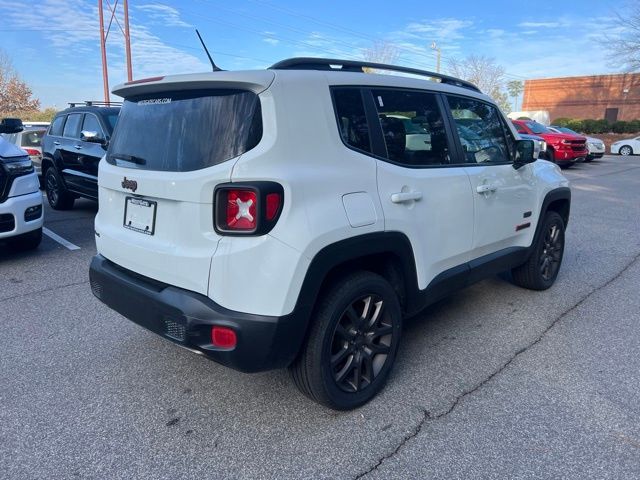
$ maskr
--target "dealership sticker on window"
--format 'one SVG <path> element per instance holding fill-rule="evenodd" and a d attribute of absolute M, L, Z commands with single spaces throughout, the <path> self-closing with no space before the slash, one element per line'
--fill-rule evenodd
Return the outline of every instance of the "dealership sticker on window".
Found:
<path fill-rule="evenodd" d="M 137 101 L 138 105 L 143 105 L 162 104 L 166 104 L 171 103 L 172 99 L 170 98 L 159 98 L 155 99 L 149 99 Z"/>
<path fill-rule="evenodd" d="M 383 101 L 381 96 L 376 97 L 378 98 L 378 102 L 380 107 L 384 107 Z"/>

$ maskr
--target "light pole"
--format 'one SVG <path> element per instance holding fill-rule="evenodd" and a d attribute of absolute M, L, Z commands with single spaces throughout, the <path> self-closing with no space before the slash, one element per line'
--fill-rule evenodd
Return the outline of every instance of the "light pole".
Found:
<path fill-rule="evenodd" d="M 435 41 L 433 41 L 431 45 L 431 49 L 435 50 L 437 54 L 436 72 L 440 74 L 441 56 L 441 48 L 439 47 Z"/>

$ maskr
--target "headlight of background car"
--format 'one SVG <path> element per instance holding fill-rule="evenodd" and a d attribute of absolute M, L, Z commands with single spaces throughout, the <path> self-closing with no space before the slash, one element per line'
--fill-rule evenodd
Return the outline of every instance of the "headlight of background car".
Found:
<path fill-rule="evenodd" d="M 21 175 L 30 173 L 34 171 L 33 163 L 30 158 L 21 157 L 15 160 L 5 160 L 3 163 L 6 171 L 11 175 Z"/>
<path fill-rule="evenodd" d="M 546 152 L 547 146 L 547 145 L 546 141 L 541 141 L 540 144 L 540 148 L 542 152 Z"/>

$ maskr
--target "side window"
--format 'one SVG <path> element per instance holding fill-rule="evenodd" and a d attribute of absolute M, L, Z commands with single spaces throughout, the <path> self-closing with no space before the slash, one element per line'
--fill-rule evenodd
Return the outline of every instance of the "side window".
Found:
<path fill-rule="evenodd" d="M 399 164 L 415 167 L 450 164 L 450 159 L 446 131 L 442 114 L 434 94 L 425 92 L 377 89 L 372 91 L 386 146 L 388 159 Z"/>
<path fill-rule="evenodd" d="M 61 136 L 62 134 L 64 124 L 66 117 L 66 115 L 60 115 L 54 119 L 49 131 L 49 135 L 56 136 Z"/>
<path fill-rule="evenodd" d="M 73 138 L 79 138 L 79 131 L 80 123 L 82 120 L 82 114 L 71 114 L 67 116 L 67 120 L 64 126 L 63 135 L 64 137 Z"/>
<path fill-rule="evenodd" d="M 508 163 L 512 161 L 507 144 L 503 126 L 496 108 L 483 102 L 467 98 L 447 96 L 448 101 L 457 129 L 465 155 L 467 163 Z"/>
<path fill-rule="evenodd" d="M 85 114 L 83 124 L 81 131 L 85 131 L 96 132 L 100 138 L 105 138 L 102 128 L 96 116 L 92 114 Z"/>
<path fill-rule="evenodd" d="M 369 129 L 366 117 L 360 89 L 356 88 L 332 88 L 338 125 L 341 136 L 344 142 L 348 145 L 356 149 L 370 153 L 372 152 L 369 133 Z"/>

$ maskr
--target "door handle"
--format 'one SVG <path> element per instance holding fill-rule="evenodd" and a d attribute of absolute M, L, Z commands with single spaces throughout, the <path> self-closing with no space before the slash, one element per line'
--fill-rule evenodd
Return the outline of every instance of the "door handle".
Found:
<path fill-rule="evenodd" d="M 477 186 L 476 190 L 478 194 L 490 193 L 494 192 L 498 189 L 497 185 L 491 184 L 483 184 L 478 186 Z"/>
<path fill-rule="evenodd" d="M 73 147 L 79 150 L 82 149 L 82 146 L 78 144 L 79 145 L 76 145 Z"/>
<path fill-rule="evenodd" d="M 394 203 L 401 203 L 420 200 L 422 197 L 422 193 L 418 191 L 414 191 L 412 192 L 405 192 L 393 193 L 391 196 L 391 201 Z"/>
<path fill-rule="evenodd" d="M 55 144 L 53 145 L 59 146 L 61 143 L 57 141 L 52 142 Z"/>

